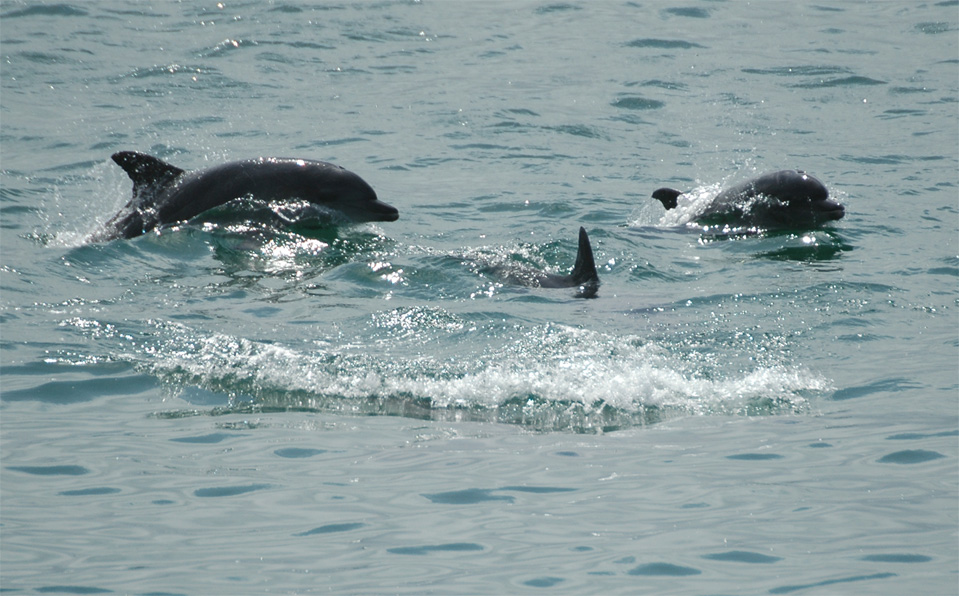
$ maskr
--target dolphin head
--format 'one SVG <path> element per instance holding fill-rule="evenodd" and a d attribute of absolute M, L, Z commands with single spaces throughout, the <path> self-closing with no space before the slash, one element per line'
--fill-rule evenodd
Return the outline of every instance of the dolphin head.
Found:
<path fill-rule="evenodd" d="M 806 225 L 816 225 L 830 221 L 838 220 L 844 217 L 845 209 L 841 204 L 829 198 L 828 189 L 820 180 L 801 170 L 784 170 L 761 177 L 755 181 L 754 192 L 773 200 L 768 206 L 767 215 L 781 224 Z"/>
<path fill-rule="evenodd" d="M 373 188 L 356 174 L 339 166 L 330 163 L 297 159 L 287 161 L 296 175 L 286 177 L 285 181 L 294 181 L 296 188 L 290 189 L 290 193 L 314 204 L 341 212 L 350 219 L 361 222 L 372 221 L 396 221 L 400 215 L 396 208 L 379 200 Z"/>

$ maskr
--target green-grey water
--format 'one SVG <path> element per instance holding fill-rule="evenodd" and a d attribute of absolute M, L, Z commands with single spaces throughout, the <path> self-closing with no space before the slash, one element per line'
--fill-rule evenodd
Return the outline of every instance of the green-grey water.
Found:
<path fill-rule="evenodd" d="M 2 3 L 0 17 L 0 588 L 11 593 L 680 594 L 955 594 L 959 589 L 959 319 L 957 313 L 959 202 L 959 3 L 531 2 L 422 2 Z M 147 152 L 187 170 L 263 155 L 332 161 L 360 175 L 401 214 L 397 222 L 349 225 L 322 218 L 283 225 L 269 205 L 247 200 L 134 239 L 92 244 L 86 240 L 130 198 L 131 181 L 109 158 L 120 149 Z M 700 201 L 749 176 L 782 168 L 803 168 L 821 179 L 847 210 L 844 220 L 814 229 L 757 230 L 696 227 L 686 209 L 665 212 L 649 193 L 662 186 L 683 188 Z M 578 227 L 589 231 L 602 283 L 595 298 L 512 284 L 502 270 L 531 268 L 565 274 L 574 263 Z"/>

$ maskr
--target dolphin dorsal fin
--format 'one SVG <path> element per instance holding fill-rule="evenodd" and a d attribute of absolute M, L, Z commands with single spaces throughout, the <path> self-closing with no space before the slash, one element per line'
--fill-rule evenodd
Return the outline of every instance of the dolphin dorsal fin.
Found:
<path fill-rule="evenodd" d="M 139 196 L 142 189 L 150 187 L 163 186 L 182 174 L 185 171 L 150 155 L 132 151 L 115 152 L 111 157 L 120 167 L 124 169 L 132 180 L 134 185 L 133 190 L 134 197 Z"/>
<path fill-rule="evenodd" d="M 585 229 L 582 226 L 579 231 L 579 244 L 578 251 L 573 270 L 570 276 L 577 285 L 589 284 L 598 286 L 599 279 L 590 242 Z"/>
<path fill-rule="evenodd" d="M 680 195 L 685 194 L 680 191 L 669 188 L 660 188 L 653 192 L 652 197 L 658 200 L 662 203 L 666 210 L 669 210 L 677 207 L 678 203 L 677 199 Z"/>

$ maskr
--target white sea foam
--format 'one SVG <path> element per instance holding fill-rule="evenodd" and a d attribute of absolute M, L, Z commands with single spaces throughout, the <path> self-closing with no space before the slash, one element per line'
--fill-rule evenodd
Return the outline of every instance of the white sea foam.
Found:
<path fill-rule="evenodd" d="M 304 407 L 365 410 L 378 408 L 391 401 L 416 402 L 436 411 L 465 409 L 491 411 L 508 406 L 531 410 L 553 409 L 555 414 L 571 408 L 587 416 L 609 407 L 627 416 L 651 408 L 677 415 L 737 414 L 804 411 L 808 396 L 830 389 L 830 381 L 805 369 L 782 362 L 764 362 L 744 371 L 681 345 L 611 335 L 554 324 L 505 333 L 488 341 L 483 353 L 424 353 L 415 346 L 481 332 L 457 317 L 434 309 L 407 314 L 394 323 L 406 329 L 388 344 L 373 337 L 342 345 L 289 346 L 217 333 L 208 334 L 179 323 L 155 323 L 156 337 L 134 341 L 114 326 L 78 319 L 63 322 L 98 338 L 119 338 L 117 357 L 131 361 L 165 380 L 175 394 L 192 385 L 230 395 L 239 403 L 267 404 L 271 407 Z"/>

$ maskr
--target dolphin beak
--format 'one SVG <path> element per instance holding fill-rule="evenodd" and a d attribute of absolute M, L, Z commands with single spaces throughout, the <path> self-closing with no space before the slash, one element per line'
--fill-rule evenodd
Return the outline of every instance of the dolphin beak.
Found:
<path fill-rule="evenodd" d="M 838 220 L 844 217 L 845 211 L 844 207 L 840 203 L 830 200 L 825 200 L 818 207 L 818 212 L 824 216 L 828 220 Z"/>
<path fill-rule="evenodd" d="M 395 207 L 377 200 L 371 207 L 370 211 L 372 215 L 374 215 L 376 221 L 396 221 L 399 217 L 399 212 Z"/>

